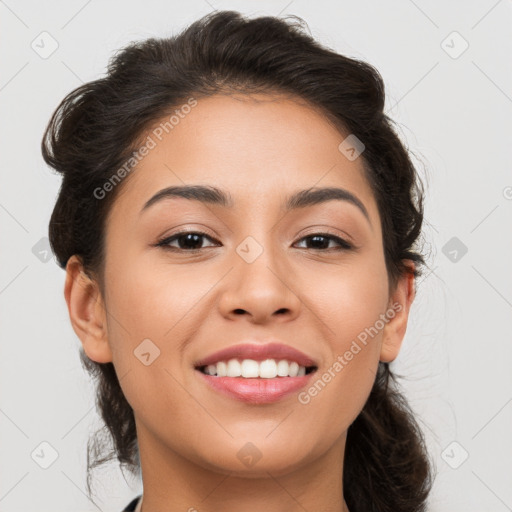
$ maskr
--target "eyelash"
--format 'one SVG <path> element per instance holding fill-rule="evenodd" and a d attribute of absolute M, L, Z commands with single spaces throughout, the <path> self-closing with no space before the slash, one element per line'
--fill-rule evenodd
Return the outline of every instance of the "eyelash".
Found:
<path fill-rule="evenodd" d="M 215 240 L 206 233 L 199 231 L 184 231 L 162 239 L 157 242 L 154 246 L 161 247 L 166 250 L 180 252 L 196 253 L 203 249 L 186 249 L 170 246 L 169 243 L 178 239 L 182 236 L 188 235 L 190 234 L 202 236 L 214 241 Z M 338 251 L 346 251 L 353 250 L 354 246 L 345 240 L 337 236 L 330 233 L 313 233 L 302 238 L 298 241 L 301 241 L 319 236 L 333 240 L 341 246 L 337 248 L 317 249 L 313 248 L 312 250 L 326 252 L 331 250 Z"/>

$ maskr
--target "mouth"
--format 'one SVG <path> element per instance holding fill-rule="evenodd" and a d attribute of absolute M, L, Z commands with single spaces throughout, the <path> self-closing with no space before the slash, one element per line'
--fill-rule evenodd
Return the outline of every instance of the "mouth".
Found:
<path fill-rule="evenodd" d="M 263 361 L 231 359 L 227 361 L 220 361 L 216 364 L 202 365 L 195 368 L 197 376 L 213 391 L 222 395 L 250 405 L 263 404 L 270 404 L 283 399 L 297 392 L 308 384 L 318 368 L 314 366 L 302 366 L 293 361 L 268 359 Z"/>
<path fill-rule="evenodd" d="M 319 362 L 292 346 L 275 341 L 266 344 L 256 343 L 245 343 L 229 346 L 195 362 L 194 367 L 196 375 L 207 385 L 209 389 L 240 401 L 252 404 L 262 404 L 275 402 L 288 396 L 306 386 L 319 367 Z"/>
<path fill-rule="evenodd" d="M 213 377 L 241 378 L 248 379 L 262 379 L 291 378 L 304 376 L 315 372 L 318 368 L 314 365 L 305 366 L 301 365 L 297 362 L 284 359 L 268 359 L 261 361 L 249 359 L 234 358 L 226 361 L 222 361 L 212 364 L 196 366 L 195 369 L 206 375 Z"/>

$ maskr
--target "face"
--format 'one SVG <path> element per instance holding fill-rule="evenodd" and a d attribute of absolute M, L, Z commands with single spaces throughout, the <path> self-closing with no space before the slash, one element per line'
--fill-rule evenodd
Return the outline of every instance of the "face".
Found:
<path fill-rule="evenodd" d="M 349 159 L 337 148 L 348 134 L 342 134 L 320 113 L 301 101 L 277 95 L 231 96 L 204 97 L 159 140 L 154 130 L 147 132 L 155 144 L 127 177 L 108 217 L 106 229 L 105 294 L 101 301 L 107 313 L 94 333 L 80 334 L 87 355 L 98 362 L 113 362 L 127 400 L 134 409 L 140 446 L 161 453 L 176 454 L 207 469 L 250 475 L 281 474 L 314 461 L 344 443 L 346 431 L 362 409 L 372 387 L 379 360 L 392 360 L 397 354 L 404 331 L 411 294 L 410 281 L 401 280 L 394 295 L 390 295 L 379 214 L 373 193 L 363 174 L 362 158 Z M 197 362 L 220 350 L 243 343 L 261 345 L 271 341 L 297 349 L 314 361 L 316 370 L 302 378 L 300 387 L 280 397 L 244 400 L 222 392 L 208 384 L 212 381 L 195 368 Z M 169 194 L 144 205 L 162 189 L 186 185 L 214 187 L 227 197 L 226 205 L 212 194 L 207 201 Z M 314 188 L 343 189 L 330 196 L 289 205 L 290 196 Z M 243 464 L 244 452 L 262 457 L 255 465 Z"/>

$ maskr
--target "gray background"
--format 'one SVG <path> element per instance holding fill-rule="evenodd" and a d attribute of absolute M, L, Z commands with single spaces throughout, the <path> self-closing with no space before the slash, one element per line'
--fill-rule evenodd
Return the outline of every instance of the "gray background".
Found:
<path fill-rule="evenodd" d="M 112 52 L 133 40 L 172 34 L 213 9 L 234 9 L 250 15 L 298 15 L 305 19 L 314 37 L 339 52 L 371 62 L 383 74 L 387 89 L 387 111 L 396 121 L 428 187 L 424 236 L 430 269 L 420 280 L 404 344 L 393 369 L 405 377 L 401 382 L 423 426 L 438 471 L 429 507 L 432 512 L 502 512 L 512 509 L 512 374 L 511 369 L 512 245 L 511 224 L 512 212 L 512 83 L 511 54 L 512 1 L 400 1 L 204 1 L 183 2 L 159 0 L 136 2 L 85 0 L 43 2 L 0 0 L 1 73 L 0 77 L 1 153 L 0 221 L 1 225 L 0 282 L 1 369 L 0 374 L 0 512 L 120 511 L 141 489 L 140 483 L 124 477 L 114 464 L 96 473 L 97 508 L 85 495 L 85 448 L 88 434 L 101 425 L 94 408 L 93 388 L 78 359 L 79 341 L 70 325 L 63 294 L 64 274 L 47 250 L 47 225 L 61 181 L 43 163 L 39 145 L 47 120 L 62 98 L 80 83 L 101 77 Z"/>

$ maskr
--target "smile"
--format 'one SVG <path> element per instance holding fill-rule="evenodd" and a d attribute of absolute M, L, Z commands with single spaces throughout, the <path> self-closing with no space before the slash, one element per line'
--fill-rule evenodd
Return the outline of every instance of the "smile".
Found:
<path fill-rule="evenodd" d="M 298 392 L 308 384 L 312 375 L 316 372 L 317 368 L 300 366 L 295 362 L 289 362 L 285 360 L 278 361 L 270 359 L 259 362 L 247 359 L 241 361 L 232 359 L 226 362 L 224 361 L 195 369 L 197 375 L 214 391 L 236 400 L 250 404 L 266 404 L 276 402 L 287 397 L 293 393 Z"/>
<path fill-rule="evenodd" d="M 315 358 L 304 353 L 290 345 L 274 340 L 266 344 L 256 343 L 245 343 L 234 345 L 230 345 L 206 356 L 194 364 L 195 373 L 207 385 L 209 389 L 234 399 L 251 404 L 260 404 L 276 402 L 306 386 L 318 368 L 319 363 Z"/>
<path fill-rule="evenodd" d="M 215 364 L 211 364 L 199 367 L 199 370 L 203 373 L 211 376 L 224 377 L 232 377 L 271 379 L 278 377 L 292 377 L 303 376 L 310 373 L 317 368 L 314 366 L 301 366 L 295 361 L 268 359 L 261 361 L 246 359 L 240 360 L 235 358 L 225 361 L 220 361 Z"/>

